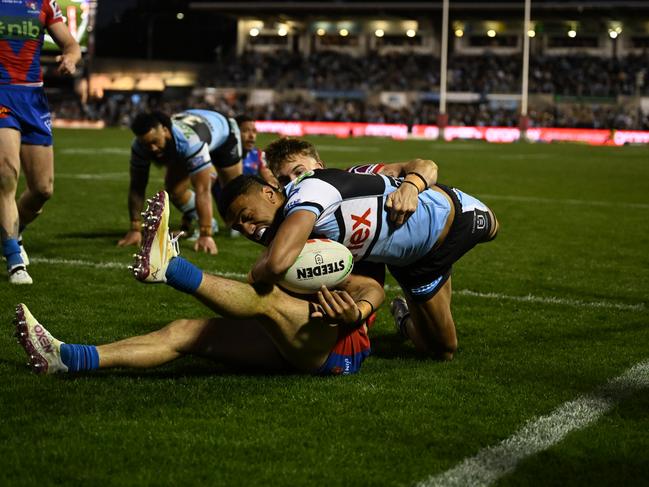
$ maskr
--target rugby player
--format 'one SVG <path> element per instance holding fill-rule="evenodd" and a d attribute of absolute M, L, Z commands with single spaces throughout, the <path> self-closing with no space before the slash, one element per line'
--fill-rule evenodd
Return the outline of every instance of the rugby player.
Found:
<path fill-rule="evenodd" d="M 498 223 L 492 211 L 477 199 L 457 189 L 437 184 L 429 188 L 418 174 L 409 174 L 400 179 L 380 174 L 371 176 L 355 174 L 333 169 L 323 169 L 304 173 L 281 191 L 260 179 L 242 175 L 227 185 L 219 202 L 219 210 L 228 225 L 242 232 L 246 237 L 267 247 L 249 273 L 249 283 L 277 283 L 296 259 L 308 238 L 323 237 L 339 241 L 351 251 L 356 261 L 385 263 L 406 294 L 410 314 L 402 317 L 405 331 L 418 349 L 438 359 L 451 360 L 457 349 L 456 329 L 450 309 L 452 264 L 477 244 L 492 240 L 498 233 Z M 418 193 L 418 207 L 400 226 L 389 219 L 386 201 L 398 188 Z"/>
<path fill-rule="evenodd" d="M 370 351 L 370 344 L 363 321 L 384 299 L 382 287 L 370 279 L 357 276 L 349 277 L 342 290 L 331 292 L 323 287 L 316 303 L 292 296 L 273 285 L 261 293 L 250 285 L 205 273 L 178 255 L 176 240 L 171 238 L 168 229 L 168 195 L 161 191 L 151 202 L 144 218 L 148 223 L 143 232 L 143 243 L 133 268 L 136 278 L 149 283 L 165 282 L 176 289 L 192 295 L 225 318 L 184 319 L 175 321 L 155 332 L 100 346 L 65 344 L 54 338 L 33 316 L 23 303 L 16 307 L 16 337 L 27 354 L 30 367 L 38 373 L 74 372 L 113 367 L 154 367 L 188 354 L 197 355 L 238 366 L 259 368 L 266 372 L 286 371 L 326 375 L 344 375 L 357 372 Z"/>
<path fill-rule="evenodd" d="M 218 251 L 212 235 L 217 228 L 212 209 L 212 197 L 217 198 L 217 177 L 222 185 L 242 173 L 242 150 L 240 133 L 236 121 L 217 112 L 191 109 L 171 116 L 161 112 L 139 113 L 132 122 L 131 129 L 135 136 L 131 149 L 130 180 L 128 203 L 131 224 L 129 232 L 118 242 L 118 246 L 137 245 L 141 244 L 141 216 L 151 163 L 165 167 L 165 186 L 175 206 L 183 212 L 183 223 L 188 226 L 193 219 L 198 219 L 199 234 L 194 245 L 194 250 L 214 254 Z M 189 189 L 191 183 L 195 191 Z"/>
<path fill-rule="evenodd" d="M 3 29 L 0 29 L 0 237 L 2 241 L 2 252 L 7 261 L 8 279 L 11 284 L 29 284 L 33 282 L 26 268 L 29 263 L 27 255 L 22 246 L 22 232 L 42 211 L 44 204 L 53 194 L 53 159 L 51 117 L 43 86 L 40 58 L 40 53 L 46 28 L 62 52 L 56 59 L 58 63 L 57 72 L 66 75 L 73 75 L 81 58 L 80 48 L 63 21 L 63 15 L 56 2 L 36 0 L 16 2 L 2 2 L 1 10 Z M 16 204 L 16 193 L 20 167 L 25 171 L 26 188 Z"/>
<path fill-rule="evenodd" d="M 325 164 L 314 145 L 307 141 L 293 138 L 283 138 L 275 141 L 267 147 L 267 158 L 269 169 L 281 184 L 285 185 L 301 176 L 305 172 L 325 168 Z M 384 164 L 380 163 L 365 164 L 352 166 L 346 169 L 349 172 L 360 174 L 381 174 L 394 177 L 405 177 L 409 174 L 416 175 L 428 187 L 435 185 L 437 181 L 437 165 L 431 160 L 416 159 L 409 161 Z M 416 210 L 418 203 L 418 193 L 406 184 L 389 194 L 386 200 L 386 207 L 389 211 L 389 220 L 400 226 Z M 408 304 L 403 297 L 399 296 L 391 302 L 391 312 L 394 318 L 397 331 L 405 338 L 412 336 L 416 339 L 418 335 L 409 316 Z M 355 265 L 353 272 L 372 277 L 382 284 L 385 280 L 385 265 L 376 263 L 360 262 Z"/>

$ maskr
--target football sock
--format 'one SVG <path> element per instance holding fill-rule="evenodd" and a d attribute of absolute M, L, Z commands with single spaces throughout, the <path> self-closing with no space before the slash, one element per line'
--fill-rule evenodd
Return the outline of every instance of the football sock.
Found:
<path fill-rule="evenodd" d="M 2 245 L 3 254 L 7 260 L 7 267 L 10 268 L 14 267 L 14 266 L 23 264 L 20 247 L 17 240 L 13 238 L 6 239 L 8 240 L 3 240 Z"/>
<path fill-rule="evenodd" d="M 167 280 L 167 284 L 180 291 L 193 295 L 201 284 L 203 272 L 193 264 L 181 257 L 175 257 L 170 261 L 165 274 Z"/>
<path fill-rule="evenodd" d="M 187 190 L 191 195 L 187 201 L 179 206 L 179 210 L 183 213 L 184 217 L 188 219 L 193 221 L 198 219 L 198 215 L 196 210 L 195 195 L 195 191 Z"/>
<path fill-rule="evenodd" d="M 67 344 L 62 344 L 60 348 L 61 360 L 68 368 L 69 372 L 99 369 L 99 356 L 96 347 L 91 345 Z"/>

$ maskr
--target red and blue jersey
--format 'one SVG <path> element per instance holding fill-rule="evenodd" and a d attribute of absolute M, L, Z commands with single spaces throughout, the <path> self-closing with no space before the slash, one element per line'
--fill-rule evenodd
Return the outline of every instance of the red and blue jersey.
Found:
<path fill-rule="evenodd" d="M 42 85 L 42 75 L 40 61 L 40 54 L 46 29 L 55 23 L 63 21 L 63 16 L 56 0 L 0 0 L 0 85 Z"/>
<path fill-rule="evenodd" d="M 259 174 L 259 169 L 266 167 L 266 165 L 263 151 L 257 148 L 253 148 L 253 149 L 247 152 L 242 160 L 243 172 L 241 172 L 245 175 L 255 175 Z"/>

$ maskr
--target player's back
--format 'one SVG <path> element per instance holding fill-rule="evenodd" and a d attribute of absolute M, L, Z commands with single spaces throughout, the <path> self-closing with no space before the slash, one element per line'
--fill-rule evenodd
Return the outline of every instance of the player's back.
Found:
<path fill-rule="evenodd" d="M 407 265 L 424 256 L 432 249 L 443 229 L 451 209 L 450 203 L 444 195 L 434 190 L 428 190 L 420 195 L 417 211 L 400 227 L 389 220 L 389 211 L 385 205 L 387 196 L 401 186 L 401 180 L 381 175 L 350 174 L 344 171 L 324 169 L 308 173 L 286 187 L 288 199 L 284 211 L 287 215 L 298 209 L 312 211 L 317 217 L 313 233 L 342 242 L 350 250 L 356 259 L 398 265 Z"/>

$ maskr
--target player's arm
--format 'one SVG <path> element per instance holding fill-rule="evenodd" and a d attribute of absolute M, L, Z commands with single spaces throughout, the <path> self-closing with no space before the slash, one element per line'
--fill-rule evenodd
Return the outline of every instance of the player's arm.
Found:
<path fill-rule="evenodd" d="M 436 184 L 437 180 L 437 166 L 432 160 L 415 159 L 407 162 L 388 164 L 381 169 L 380 173 L 388 176 L 404 178 L 403 182 L 399 188 L 388 196 L 386 200 L 386 206 L 389 210 L 390 220 L 397 225 L 401 225 L 416 211 L 418 203 L 418 195 L 432 185 Z"/>
<path fill-rule="evenodd" d="M 58 64 L 57 73 L 71 75 L 76 72 L 76 67 L 81 59 L 81 51 L 79 45 L 71 34 L 68 28 L 64 23 L 59 21 L 48 26 L 47 29 L 54 41 L 62 51 L 62 54 L 56 57 Z"/>
<path fill-rule="evenodd" d="M 264 283 L 273 284 L 281 280 L 289 268 L 297 259 L 312 231 L 316 221 L 316 214 L 307 210 L 297 210 L 290 214 L 282 223 L 268 248 L 262 254 L 254 265 L 248 276 L 250 283 Z"/>
<path fill-rule="evenodd" d="M 131 166 L 130 171 L 130 180 L 128 198 L 128 207 L 130 222 L 130 228 L 125 237 L 118 241 L 118 246 L 141 245 L 141 212 L 143 211 L 146 187 L 148 182 L 149 171 L 148 167 Z"/>
<path fill-rule="evenodd" d="M 335 290 L 331 291 L 324 287 L 317 293 L 320 309 L 312 313 L 311 317 L 327 317 L 330 321 L 354 327 L 361 326 L 365 321 L 384 301 L 385 295 L 382 285 L 370 277 L 352 274 L 342 283 Z"/>
<path fill-rule="evenodd" d="M 195 191 L 196 210 L 198 217 L 200 235 L 194 245 L 194 251 L 203 251 L 213 255 L 217 254 L 218 250 L 215 242 L 212 236 L 212 220 L 213 216 L 211 186 L 212 182 L 211 171 L 207 168 L 189 176 Z"/>

